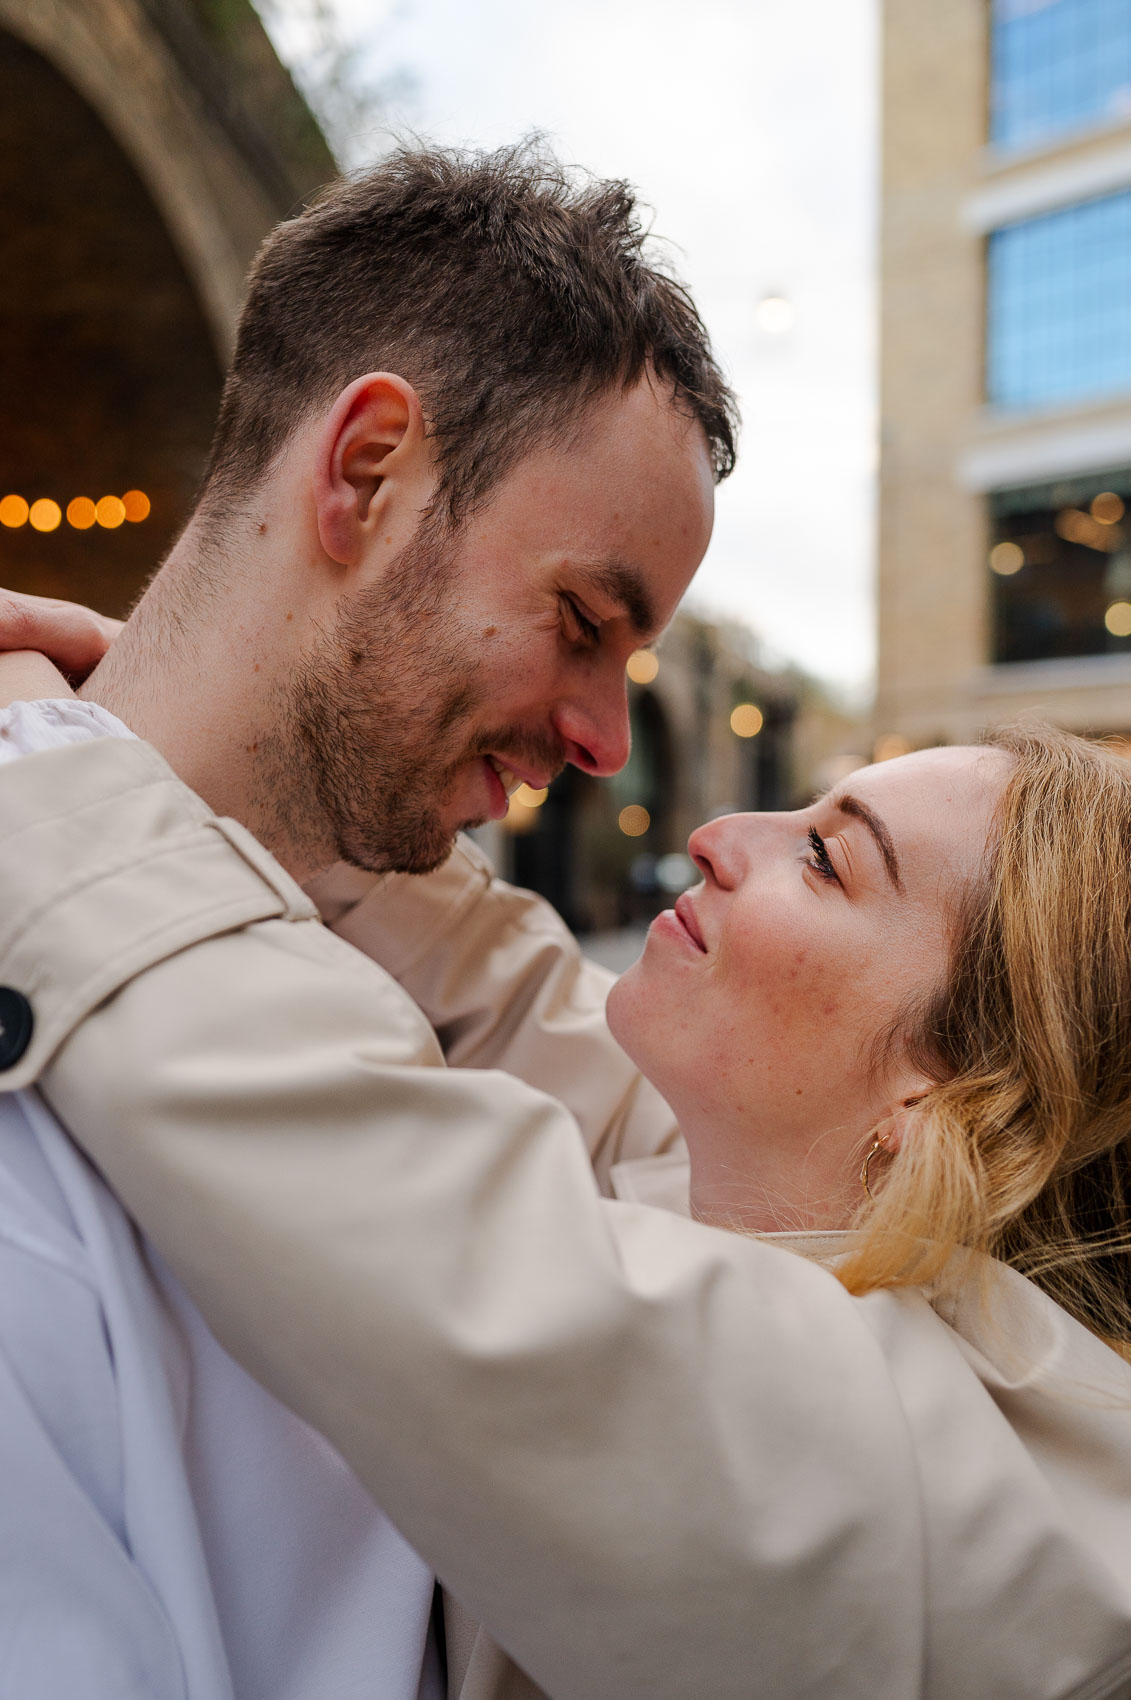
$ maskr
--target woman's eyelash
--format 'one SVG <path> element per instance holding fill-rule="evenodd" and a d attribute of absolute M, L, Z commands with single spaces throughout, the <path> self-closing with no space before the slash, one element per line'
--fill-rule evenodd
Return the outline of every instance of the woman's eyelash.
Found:
<path fill-rule="evenodd" d="M 838 877 L 831 861 L 826 844 L 814 827 L 810 826 L 808 833 L 809 844 L 812 851 L 812 860 L 809 864 L 818 875 L 826 880 L 837 881 Z"/>
<path fill-rule="evenodd" d="M 600 626 L 586 616 L 571 596 L 565 594 L 563 602 L 577 626 L 581 637 L 586 643 L 594 643 L 599 636 Z"/>

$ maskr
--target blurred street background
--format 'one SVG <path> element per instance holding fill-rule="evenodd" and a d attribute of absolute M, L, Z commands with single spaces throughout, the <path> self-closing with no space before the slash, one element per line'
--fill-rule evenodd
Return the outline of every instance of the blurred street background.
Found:
<path fill-rule="evenodd" d="M 701 0 L 572 0 L 553 8 L 516 0 L 18 0 L 15 0 L 0 0 L 0 176 L 4 217 L 0 296 L 0 582 L 124 612 L 182 523 L 202 467 L 248 263 L 265 233 L 340 169 L 361 169 L 405 136 L 492 146 L 538 131 L 567 159 L 632 182 L 653 209 L 654 232 L 692 288 L 744 408 L 740 467 L 719 492 L 717 533 L 694 590 L 663 643 L 628 666 L 635 748 L 623 774 L 598 782 L 569 771 L 546 793 L 521 792 L 486 844 L 503 872 L 546 893 L 601 957 L 623 967 L 649 919 L 692 878 L 685 840 L 697 821 L 733 809 L 791 807 L 856 766 L 1032 713 L 1088 733 L 1131 739 L 1131 105 L 1131 0 Z"/>

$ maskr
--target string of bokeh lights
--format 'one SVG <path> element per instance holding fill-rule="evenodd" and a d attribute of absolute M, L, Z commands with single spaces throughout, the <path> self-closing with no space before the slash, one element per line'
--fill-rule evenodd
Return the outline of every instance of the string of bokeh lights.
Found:
<path fill-rule="evenodd" d="M 68 502 L 65 509 L 54 499 L 41 497 L 29 502 L 23 495 L 9 494 L 0 498 L 0 525 L 13 531 L 27 525 L 43 535 L 59 530 L 64 520 L 73 529 L 84 531 L 97 526 L 112 531 L 126 522 L 137 524 L 147 519 L 151 511 L 151 502 L 144 492 L 134 489 L 121 496 L 106 495 L 97 500 L 79 495 Z"/>

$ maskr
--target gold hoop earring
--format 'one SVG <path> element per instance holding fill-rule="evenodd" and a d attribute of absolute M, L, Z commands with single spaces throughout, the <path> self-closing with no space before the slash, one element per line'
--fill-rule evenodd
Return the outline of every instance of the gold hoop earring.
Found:
<path fill-rule="evenodd" d="M 873 1144 L 864 1158 L 860 1174 L 860 1180 L 863 1188 L 869 1199 L 873 1199 L 869 1183 L 869 1170 L 871 1162 L 878 1152 L 886 1147 L 888 1135 L 878 1135 L 875 1139 Z"/>

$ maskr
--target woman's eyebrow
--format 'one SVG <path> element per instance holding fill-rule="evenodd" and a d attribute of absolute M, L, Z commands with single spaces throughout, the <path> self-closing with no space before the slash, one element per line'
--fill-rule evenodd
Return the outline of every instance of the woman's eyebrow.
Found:
<path fill-rule="evenodd" d="M 895 890 L 902 895 L 905 889 L 902 881 L 897 854 L 890 833 L 881 818 L 863 802 L 849 793 L 826 799 L 830 805 L 842 813 L 860 821 L 871 834 L 881 855 L 888 876 Z"/>

